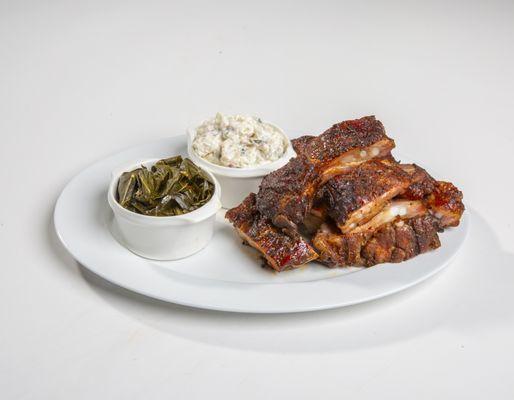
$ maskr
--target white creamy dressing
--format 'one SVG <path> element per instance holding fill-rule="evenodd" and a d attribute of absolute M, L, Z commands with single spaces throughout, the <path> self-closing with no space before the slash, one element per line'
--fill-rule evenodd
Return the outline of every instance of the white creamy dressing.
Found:
<path fill-rule="evenodd" d="M 288 141 L 279 129 L 254 117 L 239 115 L 230 116 L 217 113 L 215 117 L 206 121 L 196 129 L 196 134 L 192 144 L 193 151 L 202 158 L 212 163 L 228 167 L 241 168 L 257 166 L 278 160 L 286 152 Z"/>

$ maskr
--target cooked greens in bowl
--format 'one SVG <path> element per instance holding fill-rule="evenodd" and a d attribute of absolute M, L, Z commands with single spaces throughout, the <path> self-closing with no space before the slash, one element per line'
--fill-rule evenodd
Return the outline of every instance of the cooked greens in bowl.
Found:
<path fill-rule="evenodd" d="M 119 177 L 116 193 L 116 200 L 122 207 L 139 214 L 150 216 L 173 216 L 185 214 L 204 206 L 212 197 L 214 192 L 214 185 L 204 171 L 187 158 L 176 156 L 157 161 L 151 168 L 143 166 L 131 171 L 125 172 Z"/>

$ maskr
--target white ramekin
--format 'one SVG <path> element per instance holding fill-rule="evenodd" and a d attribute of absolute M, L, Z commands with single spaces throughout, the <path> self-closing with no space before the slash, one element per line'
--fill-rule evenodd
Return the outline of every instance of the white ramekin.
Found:
<path fill-rule="evenodd" d="M 221 187 L 221 201 L 223 208 L 229 209 L 238 205 L 251 192 L 257 193 L 263 177 L 271 172 L 280 168 L 286 164 L 291 158 L 296 156 L 289 139 L 281 129 L 274 125 L 270 124 L 282 133 L 287 142 L 287 148 L 282 157 L 273 162 L 255 167 L 241 168 L 226 167 L 215 164 L 203 159 L 194 152 L 192 148 L 192 144 L 196 134 L 196 127 L 189 128 L 187 131 L 188 149 L 188 154 L 192 161 L 205 170 L 211 172 L 217 179 Z"/>
<path fill-rule="evenodd" d="M 159 159 L 151 159 L 124 166 L 113 171 L 108 192 L 108 201 L 114 215 L 119 234 L 124 245 L 133 252 L 146 258 L 157 260 L 174 260 L 189 256 L 203 249 L 211 239 L 214 231 L 214 225 L 217 211 L 221 209 L 220 194 L 220 186 L 213 174 L 206 170 L 206 172 L 215 187 L 214 195 L 205 205 L 187 214 L 166 217 L 142 215 L 123 208 L 116 200 L 116 191 L 119 178 L 123 172 L 133 170 L 142 165 L 149 167 L 156 163 Z"/>

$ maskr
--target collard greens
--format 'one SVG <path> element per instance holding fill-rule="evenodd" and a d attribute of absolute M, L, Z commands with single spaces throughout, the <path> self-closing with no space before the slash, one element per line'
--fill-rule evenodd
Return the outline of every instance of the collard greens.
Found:
<path fill-rule="evenodd" d="M 137 213 L 152 216 L 173 216 L 187 213 L 197 209 L 207 203 L 211 198 L 214 192 L 214 186 L 205 173 L 189 159 L 176 156 L 159 161 L 148 170 L 144 165 L 135 170 L 123 173 L 119 179 L 117 189 L 117 200 L 122 207 Z"/>

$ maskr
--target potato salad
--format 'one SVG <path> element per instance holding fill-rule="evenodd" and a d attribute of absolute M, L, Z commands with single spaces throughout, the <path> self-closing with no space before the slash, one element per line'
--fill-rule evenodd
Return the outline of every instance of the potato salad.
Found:
<path fill-rule="evenodd" d="M 288 142 L 282 131 L 273 125 L 263 122 L 260 118 L 240 115 L 225 115 L 218 112 L 215 117 L 206 121 L 196 129 L 196 133 L 192 145 L 193 151 L 202 158 L 217 165 L 236 168 L 247 168 L 261 165 L 278 160 L 286 151 Z"/>

